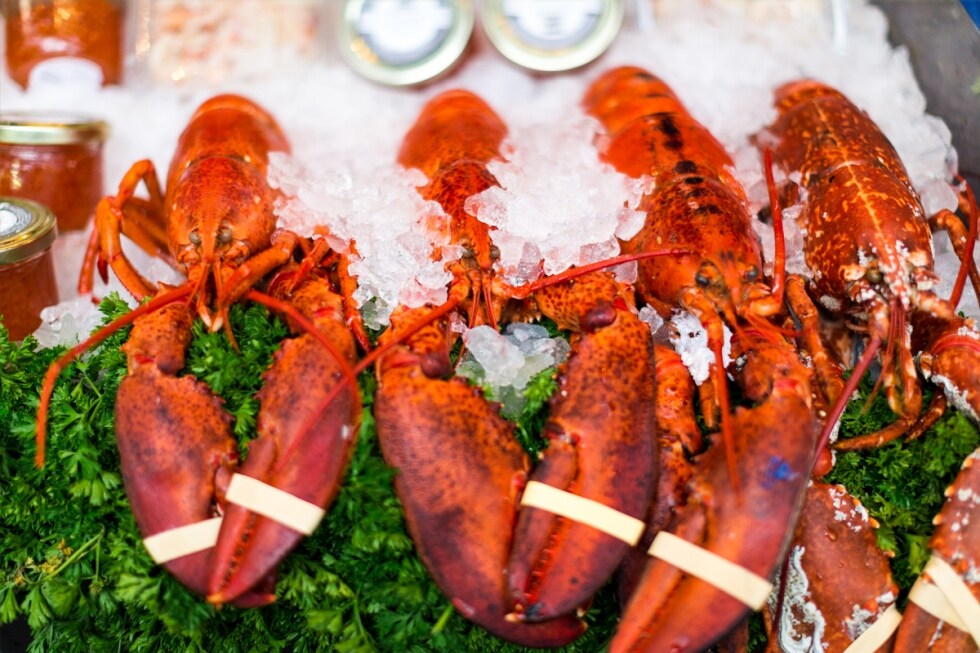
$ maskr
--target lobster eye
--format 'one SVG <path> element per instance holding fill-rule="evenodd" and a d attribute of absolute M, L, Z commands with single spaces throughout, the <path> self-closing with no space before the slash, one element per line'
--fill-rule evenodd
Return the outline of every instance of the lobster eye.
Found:
<path fill-rule="evenodd" d="M 472 248 L 466 247 L 462 254 L 462 258 L 467 259 L 473 259 L 476 255 L 475 251 Z"/>
<path fill-rule="evenodd" d="M 500 252 L 499 248 L 495 245 L 490 245 L 490 254 L 491 260 L 499 260 L 500 256 Z"/>
<path fill-rule="evenodd" d="M 695 281 L 698 285 L 702 287 L 706 287 L 710 285 L 711 281 L 712 280 L 700 271 L 695 274 Z"/>
<path fill-rule="evenodd" d="M 757 266 L 752 266 L 743 274 L 744 280 L 751 282 L 756 280 L 759 275 L 759 270 Z"/>
<path fill-rule="evenodd" d="M 869 268 L 865 273 L 866 280 L 872 283 L 878 283 L 882 281 L 883 277 L 880 270 L 876 268 Z"/>
<path fill-rule="evenodd" d="M 202 241 L 198 232 L 195 228 L 188 234 L 188 238 L 193 245 L 197 246 L 201 245 Z"/>
<path fill-rule="evenodd" d="M 219 229 L 217 236 L 218 243 L 225 244 L 229 243 L 232 239 L 233 233 L 231 227 L 227 226 L 224 226 Z"/>

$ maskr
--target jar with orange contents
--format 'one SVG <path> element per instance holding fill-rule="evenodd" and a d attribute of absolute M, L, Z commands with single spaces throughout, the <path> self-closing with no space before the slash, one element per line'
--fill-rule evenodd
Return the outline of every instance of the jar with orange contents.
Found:
<path fill-rule="evenodd" d="M 10 340 L 21 340 L 39 327 L 41 322 L 40 315 L 42 309 L 58 302 L 56 279 L 51 252 L 51 246 L 57 235 L 56 223 L 52 212 L 38 203 L 17 198 L 0 197 L 0 321 L 8 331 Z"/>
<path fill-rule="evenodd" d="M 26 198 L 42 203 L 53 211 L 61 231 L 79 230 L 85 227 L 103 193 L 103 145 L 108 133 L 108 126 L 104 121 L 65 114 L 9 114 L 0 114 L 0 194 Z"/>
<path fill-rule="evenodd" d="M 48 81 L 76 80 L 82 79 L 104 85 L 120 83 L 122 76 L 123 24 L 124 0 L 2 0 L 5 17 L 6 51 L 7 70 L 11 78 L 25 89 L 38 78 Z"/>

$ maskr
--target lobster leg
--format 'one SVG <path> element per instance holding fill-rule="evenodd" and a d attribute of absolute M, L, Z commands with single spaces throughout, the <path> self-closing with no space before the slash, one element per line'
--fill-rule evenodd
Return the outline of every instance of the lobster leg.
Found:
<path fill-rule="evenodd" d="M 249 454 L 237 474 L 257 481 L 302 502 L 298 511 L 311 511 L 321 516 L 336 494 L 356 439 L 356 427 L 350 424 L 355 388 L 344 388 L 325 410 L 320 413 L 321 401 L 339 383 L 346 383 L 339 361 L 308 333 L 284 342 L 264 378 L 264 385 L 258 396 L 261 406 L 257 421 L 258 438 L 249 443 Z M 243 479 L 233 479 L 223 523 L 214 555 L 208 589 L 208 600 L 214 603 L 232 602 L 274 568 L 316 526 L 316 522 L 298 526 L 287 513 L 293 508 L 270 509 L 264 506 L 261 497 L 254 503 L 231 492 Z M 320 277 L 311 277 L 287 298 L 337 346 L 349 362 L 353 362 L 355 351 L 352 337 L 344 323 L 340 296 L 333 292 L 328 282 Z"/>
<path fill-rule="evenodd" d="M 668 531 L 767 580 L 782 560 L 800 509 L 815 444 L 815 422 L 810 404 L 808 372 L 795 358 L 796 354 L 786 344 L 769 342 L 746 331 L 739 346 L 744 349 L 746 362 L 739 375 L 746 396 L 763 401 L 752 409 L 737 409 L 733 419 L 735 454 L 743 470 L 739 494 L 731 491 L 724 450 L 718 441 L 696 461 L 693 480 L 688 485 L 688 504 L 679 510 Z M 692 575 L 659 558 L 652 559 L 622 616 L 620 627 L 611 644 L 610 651 L 653 651 L 699 652 L 713 644 L 748 614 L 749 606 L 713 584 Z M 723 584 L 719 577 L 711 580 Z"/>
<path fill-rule="evenodd" d="M 975 571 L 980 567 L 980 467 L 980 448 L 969 455 L 955 481 L 946 491 L 947 501 L 934 522 L 937 528 L 929 544 L 933 558 L 913 588 L 895 642 L 894 653 L 910 653 L 928 650 L 932 653 L 958 653 L 966 651 L 977 651 L 980 646 L 980 622 L 975 617 L 980 607 L 980 579 Z M 937 559 L 949 566 L 944 570 L 933 567 Z M 959 584 L 959 599 L 951 588 Z"/>
<path fill-rule="evenodd" d="M 186 302 L 176 302 L 138 319 L 123 349 L 128 358 L 129 374 L 121 381 L 116 400 L 116 430 L 123 480 L 136 522 L 144 537 L 148 538 L 213 519 L 219 514 L 219 499 L 237 460 L 237 447 L 230 430 L 231 417 L 221 409 L 221 402 L 206 385 L 189 376 L 175 377 L 184 364 L 184 351 L 189 341 L 192 315 Z M 213 544 L 194 536 L 201 543 L 193 553 L 178 555 L 153 553 L 156 558 L 189 589 L 204 594 Z M 275 597 L 263 588 L 241 595 L 236 604 L 243 606 L 265 605 Z"/>
<path fill-rule="evenodd" d="M 530 479 L 599 503 L 639 520 L 646 514 L 655 481 L 655 414 L 650 399 L 653 395 L 652 339 L 649 329 L 615 297 L 616 284 L 607 273 L 593 274 L 539 291 L 535 298 L 540 309 L 563 327 L 578 327 L 570 357 L 559 379 L 559 385 L 544 432 L 550 443 Z M 513 618 L 535 622 L 566 613 L 587 602 L 614 571 L 635 542 L 626 542 L 584 523 L 555 514 L 546 507 L 523 506 L 520 511 L 507 573 L 510 592 L 516 606 Z"/>
<path fill-rule="evenodd" d="M 503 639 L 528 646 L 558 646 L 570 642 L 583 632 L 585 626 L 574 616 L 563 616 L 543 623 L 518 623 L 504 618 L 509 610 L 504 573 L 517 514 L 517 496 L 527 479 L 530 461 L 513 436 L 513 425 L 499 416 L 497 409 L 486 401 L 481 392 L 457 378 L 442 381 L 439 377 L 450 371 L 448 320 L 443 319 L 422 329 L 379 362 L 380 378 L 374 407 L 381 449 L 387 463 L 400 471 L 394 482 L 405 512 L 408 527 L 418 552 L 438 585 L 465 617 Z M 425 313 L 426 309 L 397 312 L 392 317 L 392 326 L 382 337 L 383 343 L 398 336 L 400 326 Z"/>

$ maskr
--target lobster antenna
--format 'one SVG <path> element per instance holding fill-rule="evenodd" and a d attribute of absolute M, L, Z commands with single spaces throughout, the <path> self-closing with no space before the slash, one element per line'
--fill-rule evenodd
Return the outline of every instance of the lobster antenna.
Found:
<path fill-rule="evenodd" d="M 818 439 L 814 455 L 814 465 L 821 451 L 826 447 L 839 418 L 860 381 L 881 345 L 881 336 L 874 334 L 865 351 L 859 360 L 835 404 L 830 412 Z"/>
<path fill-rule="evenodd" d="M 117 318 L 62 355 L 50 365 L 44 377 L 37 411 L 36 428 L 36 451 L 35 464 L 37 468 L 43 467 L 45 458 L 47 415 L 56 380 L 63 370 L 83 353 L 106 339 L 121 328 L 130 324 L 138 318 L 184 298 L 194 290 L 189 282 L 181 286 L 158 295 L 146 303 Z"/>
<path fill-rule="evenodd" d="M 777 192 L 772 168 L 773 164 L 772 150 L 767 147 L 763 152 L 765 177 L 770 203 L 774 241 L 774 254 L 773 273 L 771 290 L 773 299 L 779 305 L 783 305 L 785 287 L 786 273 L 785 239 L 784 234 L 782 212 Z"/>
<path fill-rule="evenodd" d="M 980 222 L 975 195 L 970 187 L 961 176 L 956 176 L 964 186 L 969 208 L 969 230 L 964 253 L 949 301 L 954 311 L 960 301 L 970 266 L 977 267 L 973 257 L 973 253 L 978 234 L 978 222 Z"/>
<path fill-rule="evenodd" d="M 691 254 L 691 250 L 682 248 L 670 249 L 621 255 L 597 262 L 577 267 L 570 268 L 558 274 L 544 277 L 534 282 L 521 286 L 512 286 L 513 296 L 517 299 L 524 299 L 543 288 L 550 287 L 592 272 L 609 268 L 618 265 L 639 260 L 664 256 L 684 255 Z"/>
<path fill-rule="evenodd" d="M 736 495 L 740 496 L 740 482 L 737 470 L 733 427 L 731 420 L 729 399 L 726 374 L 722 354 L 722 342 L 712 342 L 712 350 L 715 360 L 715 381 L 718 397 L 719 408 L 721 412 L 721 427 L 729 476 Z"/>

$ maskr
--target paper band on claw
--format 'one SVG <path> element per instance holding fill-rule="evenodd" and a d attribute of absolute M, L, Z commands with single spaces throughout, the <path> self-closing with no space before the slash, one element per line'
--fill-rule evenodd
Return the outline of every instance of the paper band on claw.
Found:
<path fill-rule="evenodd" d="M 855 640 L 851 644 L 843 653 L 873 653 L 877 650 L 889 639 L 899 626 L 902 616 L 897 607 L 893 604 L 869 627 Z"/>
<path fill-rule="evenodd" d="M 764 604 L 774 588 L 769 581 L 751 571 L 666 531 L 659 531 L 648 551 L 649 555 L 660 559 L 718 588 L 758 612 Z"/>
<path fill-rule="evenodd" d="M 928 574 L 933 582 L 928 582 L 921 575 L 909 594 L 909 599 L 937 618 L 971 635 L 975 642 L 980 646 L 980 604 L 960 577 L 945 561 L 933 555 L 922 572 Z"/>
<path fill-rule="evenodd" d="M 536 481 L 531 481 L 526 485 L 520 505 L 542 509 L 592 527 L 627 543 L 631 546 L 635 546 L 644 531 L 645 525 L 643 521 L 608 507 L 600 503 Z"/>
<path fill-rule="evenodd" d="M 226 495 L 228 501 L 271 519 L 305 535 L 311 535 L 325 514 L 325 510 L 313 504 L 251 477 L 235 473 L 230 483 Z"/>
<path fill-rule="evenodd" d="M 163 564 L 172 560 L 208 549 L 213 547 L 217 540 L 222 518 L 216 517 L 211 519 L 189 524 L 160 532 L 144 539 L 144 545 L 154 561 L 158 564 Z"/>

